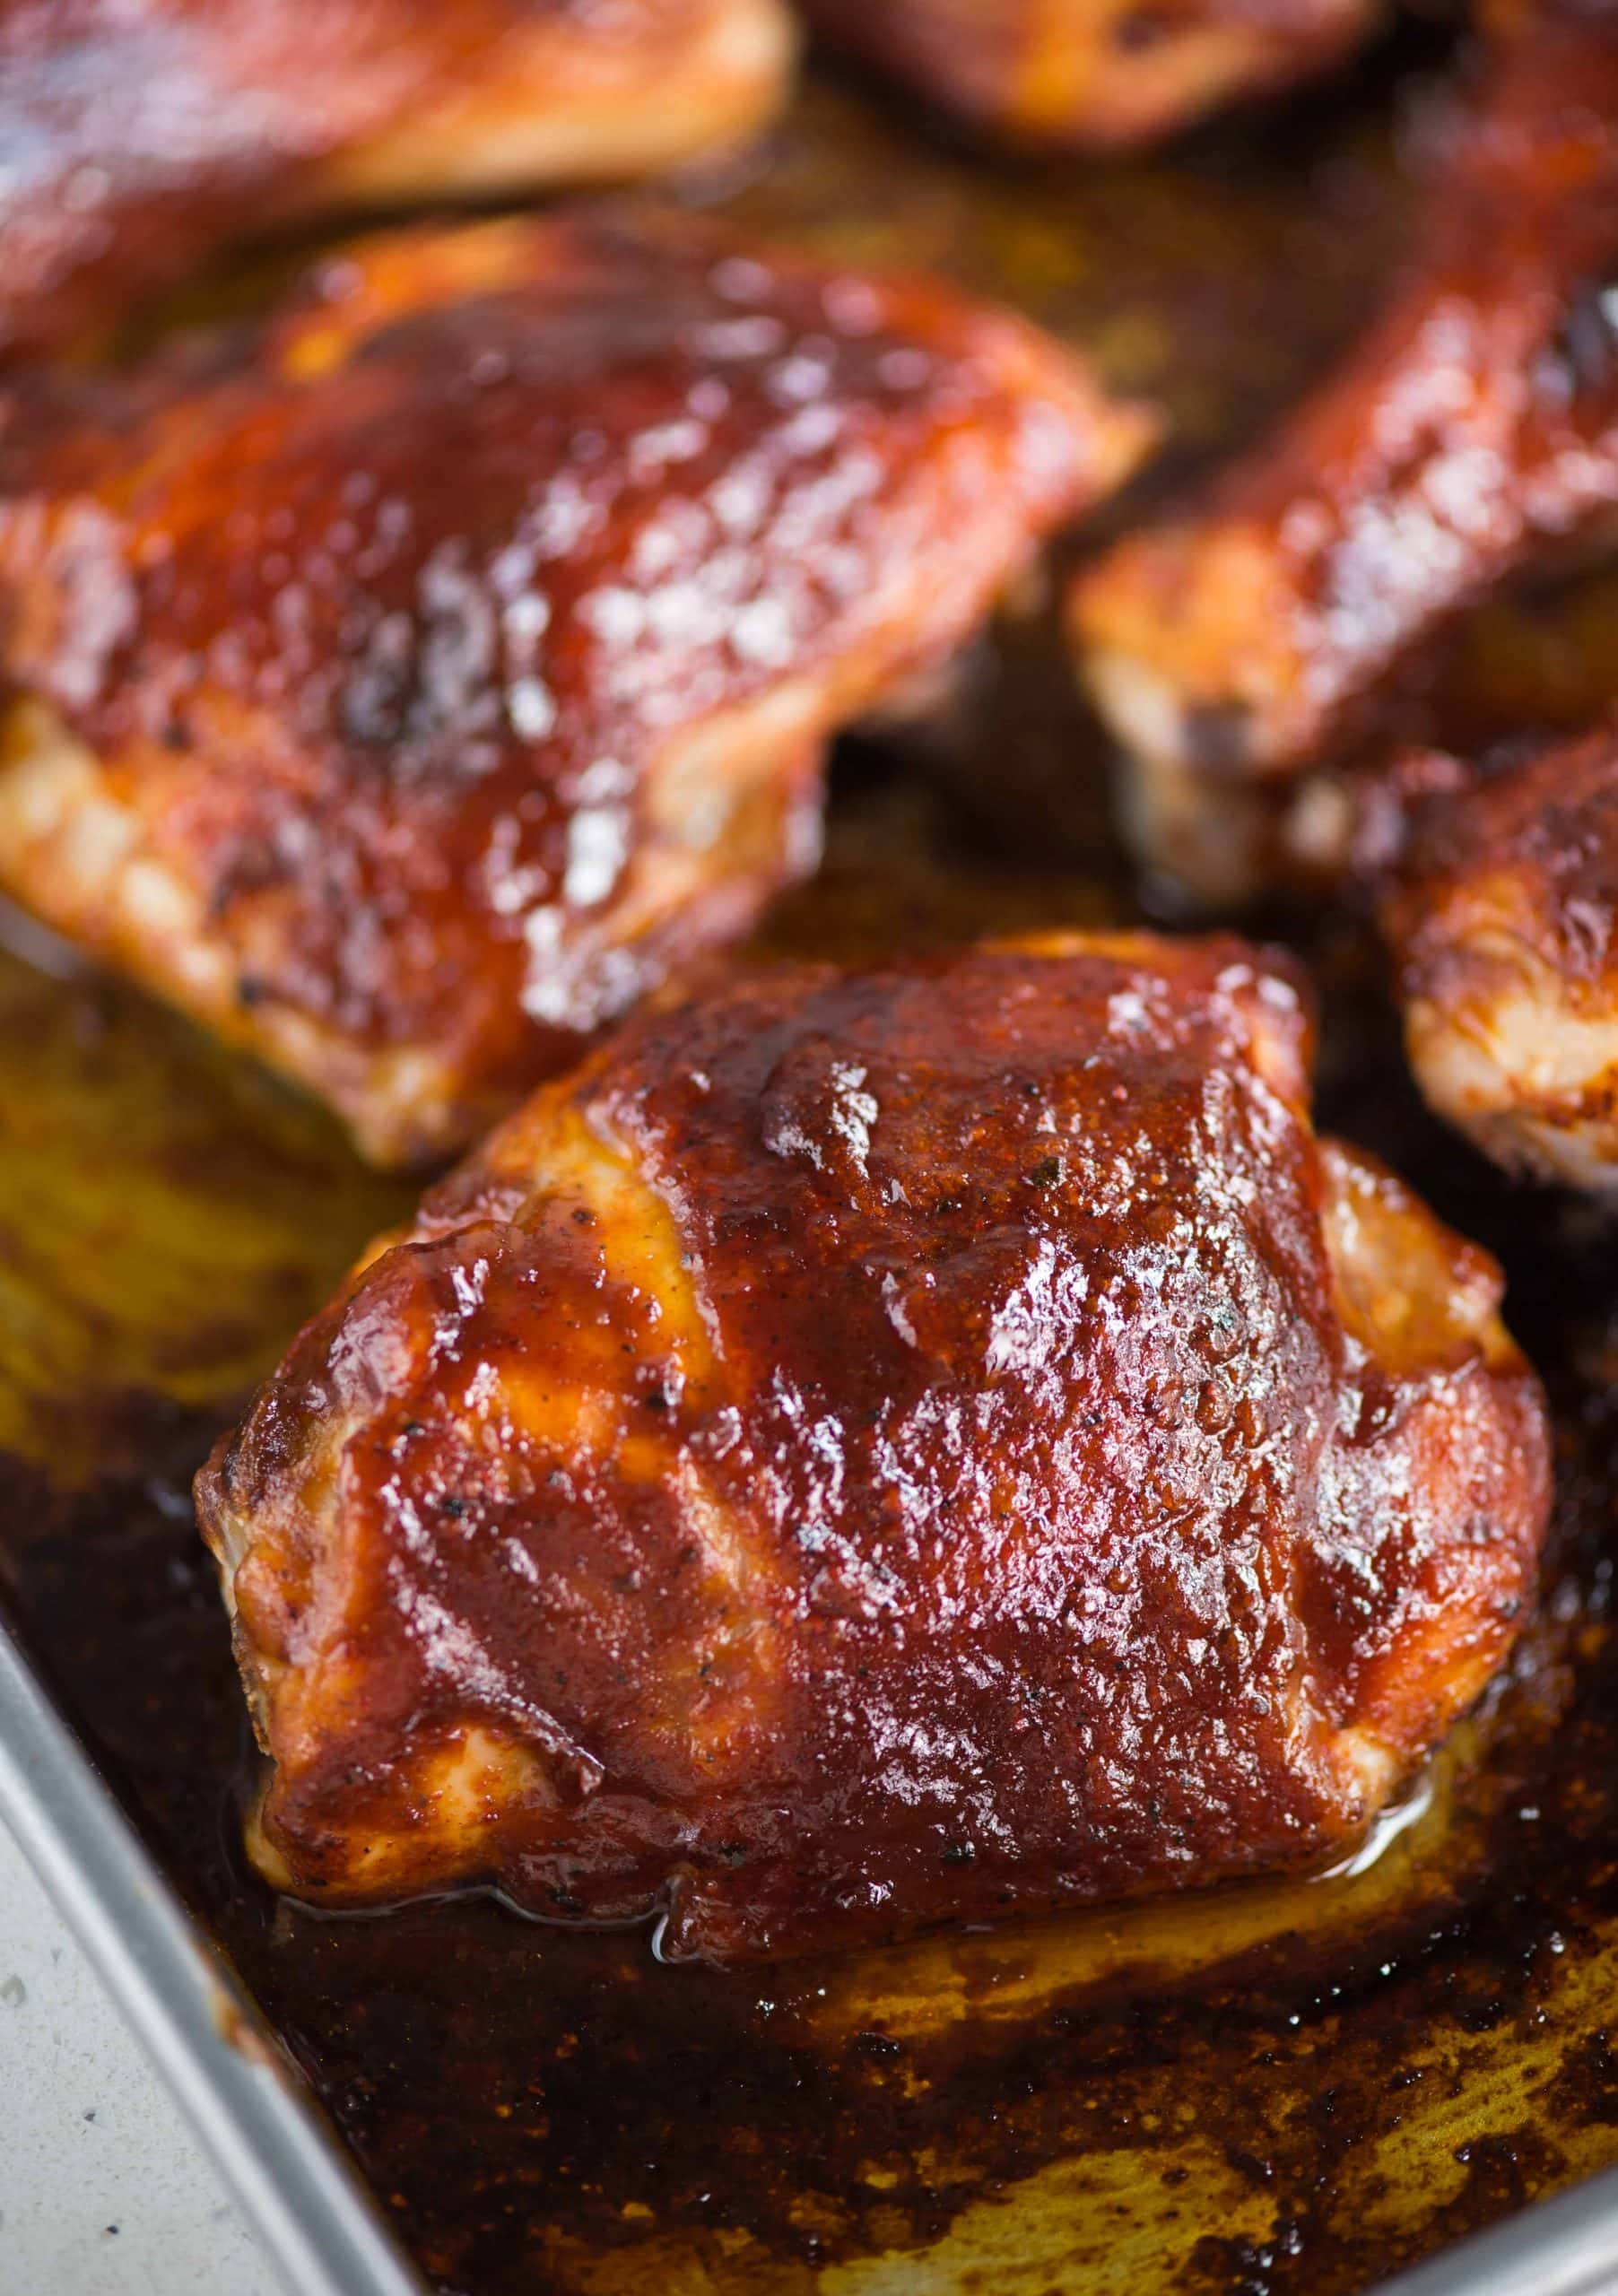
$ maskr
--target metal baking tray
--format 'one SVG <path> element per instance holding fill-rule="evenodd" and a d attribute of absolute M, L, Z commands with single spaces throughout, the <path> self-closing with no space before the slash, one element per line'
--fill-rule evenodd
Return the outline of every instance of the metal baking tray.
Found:
<path fill-rule="evenodd" d="M 295 2296 L 426 2296 L 426 2285 L 400 2248 L 308 2091 L 232 1971 L 185 1911 L 7 1630 L 0 1624 L 0 1817 L 13 1833 L 112 1997 L 178 2100 Z M 1384 2284 L 1377 2296 L 1591 2296 L 1618 2285 L 1618 2170 L 1612 2170 Z"/>
<path fill-rule="evenodd" d="M 425 2284 L 407 2261 L 284 2053 L 222 1956 L 192 1923 L 7 1631 L 0 1626 L 0 1812 L 111 1996 L 195 2127 L 295 2296 L 423 2296 Z"/>
<path fill-rule="evenodd" d="M 851 2090 L 803 2109 L 782 2144 L 736 2152 L 770 2091 L 745 2086 L 688 2109 L 694 2031 L 723 2004 L 722 1981 L 655 1967 L 641 1939 L 573 1940 L 479 1905 L 304 1926 L 288 1968 L 283 1918 L 234 1859 L 235 1805 L 218 1806 L 235 1756 L 211 1752 L 200 1786 L 178 1773 L 190 1746 L 241 1720 L 218 1606 L 184 1506 L 184 1471 L 258 1360 L 390 1205 L 390 1187 L 358 1172 L 315 1116 L 164 1014 L 67 968 L 60 977 L 0 958 L 0 1555 L 9 1544 L 18 1636 L 0 1635 L 0 1814 L 13 1830 L 300 2296 L 404 2296 L 407 2290 L 649 2290 L 683 2252 L 691 2288 L 860 2288 L 858 2270 L 710 2274 L 700 2231 L 679 2222 L 641 2251 L 606 2244 L 573 2193 L 526 2184 L 523 2203 L 570 2241 L 557 2272 L 443 2264 L 468 2184 L 416 2211 L 421 2152 L 402 2154 L 351 2092 L 353 2063 L 381 2065 L 417 2109 L 459 1983 L 445 1955 L 464 1936 L 533 1996 L 522 2044 L 552 2065 L 570 2054 L 544 1996 L 599 1944 L 593 2042 L 610 2071 L 626 2046 L 598 1992 L 604 1977 L 623 1991 L 622 2030 L 648 2032 L 671 2115 L 632 2102 L 661 2139 L 682 2119 L 760 2222 L 837 2189 L 813 2150 L 844 2141 L 820 2113 L 874 2113 L 859 2144 L 893 2147 L 883 2100 Z M 1042 2191 L 1090 2166 L 1082 2139 L 1062 2138 L 1000 2204 L 1003 2247 L 953 2257 L 948 2207 L 922 2236 L 888 2218 L 860 2221 L 887 2291 L 1312 2288 L 1303 2272 L 1331 2266 L 1320 2286 L 1548 2296 L 1618 2285 L 1618 2136 L 1602 2017 L 1618 1993 L 1618 1929 L 1561 1845 L 1534 1870 L 1566 1937 L 1532 1904 L 1496 1932 L 1501 1836 L 1529 1774 L 1582 1793 L 1618 1787 L 1612 1737 L 1590 1740 L 1550 1657 L 1512 1692 L 1529 1710 L 1481 1762 L 1464 1744 L 1362 1873 L 1214 1893 L 1208 1900 L 914 1946 L 769 1975 L 828 2062 L 887 2075 L 889 2050 L 944 2045 L 963 2059 L 967 2118 L 987 2099 L 998 2121 L 1038 2080 L 1004 2039 L 1065 2049 L 1085 2036 L 1071 2005 L 1125 2037 L 1124 2079 L 1147 2081 L 1148 2119 L 1183 2096 L 1198 2126 L 1179 2193 L 1192 2225 L 1182 2238 L 1163 2210 L 1161 2137 L 1098 2130 L 1098 2191 L 1041 2208 Z M 1254 2095 L 1292 2089 L 1283 2140 L 1336 2087 L 1342 2109 L 1370 2116 L 1361 2150 L 1398 2166 L 1387 2052 L 1320 2013 L 1320 1996 L 1358 1966 L 1361 2019 L 1387 2017 L 1398 2064 L 1429 2059 L 1450 2092 L 1430 2101 L 1405 2180 L 1365 2186 L 1352 2147 L 1340 2155 L 1344 2210 L 1381 2189 L 1374 2270 L 1332 2264 L 1346 2217 L 1270 2242 L 1266 2181 L 1299 2173 L 1288 2154 L 1235 2184 L 1201 2135 L 1214 2115 L 1251 2148 Z M 915 937 L 1074 896 L 1066 874 L 893 878 L 893 852 L 924 853 L 934 830 L 909 788 L 844 803 L 826 880 L 778 934 L 858 945 L 880 863 L 883 930 Z M 1542 2189 L 1575 2187 L 1396 2279 L 1384 2269 L 1513 2210 L 1531 2191 L 1468 2184 L 1457 2152 L 1492 2160 L 1526 2118 L 1547 2148 Z M 424 1996 L 427 2032 L 416 2069 L 331 2016 L 316 2031 L 304 2001 L 344 1972 L 351 1992 Z M 453 2152 L 467 2075 L 498 2085 L 511 2067 L 451 2032 L 444 2125 L 429 2143 Z M 610 2128 L 603 2146 L 614 2213 L 651 2215 L 663 2170 L 626 2163 Z M 1363 1966 L 1390 1935 L 1440 1940 L 1406 1997 Z M 1550 1941 L 1541 2006 L 1496 2015 L 1500 1973 Z M 253 1314 L 228 1328 L 214 1318 L 222 1258 Z M 1290 2029 L 1318 2018 L 1318 2044 L 1294 2066 L 1275 2059 Z M 1144 2242 L 1138 2277 L 1106 2263 L 1122 2232 Z M 379 2211 L 344 2146 L 355 2139 L 392 2205 Z M 157 1657 L 170 1666 L 151 1713 L 129 1721 Z M 43 1236 L 43 1262 L 18 1272 L 25 1219 Z M 1098 2046 L 1097 2100 L 1106 2104 L 1114 2042 Z M 511 2122 L 491 2117 L 471 2134 L 500 2148 Z M 422 2279 L 395 2240 L 401 2230 L 431 2267 Z M 1584 1654 L 1601 1698 L 1604 1642 Z M 1023 2243 L 1037 2283 L 1012 2269 Z"/>
<path fill-rule="evenodd" d="M 300 2296 L 396 2296 L 431 2285 L 490 2296 L 1331 2296 L 1379 2285 L 1410 2295 L 1570 2296 L 1618 2283 L 1618 1677 L 1606 1591 L 1618 1527 L 1618 1248 L 1482 1174 L 1410 1108 L 1387 1041 L 1328 1029 L 1327 1117 L 1402 1163 L 1447 1214 L 1503 1253 L 1525 1340 L 1553 1377 L 1570 1461 L 1546 1612 L 1507 1692 L 1352 1871 L 982 1936 L 951 1937 L 733 1980 L 654 1966 L 640 1938 L 570 1938 L 470 1900 L 344 1924 L 275 1906 L 239 1859 L 242 1714 L 218 1603 L 187 1510 L 189 1471 L 365 1239 L 402 1215 L 408 1192 L 362 1172 L 318 1114 L 152 1006 L 80 972 L 57 946 L 21 927 L 0 954 L 0 1573 L 19 1632 L 0 1638 L 0 1806 Z M 1085 169 L 998 168 L 921 133 L 855 89 L 816 81 L 757 163 L 693 178 L 681 195 L 848 260 L 936 266 L 1020 305 L 1087 348 L 1114 384 L 1165 403 L 1177 442 L 1120 519 L 1248 431 L 1328 352 L 1368 303 L 1408 213 L 1385 60 L 1261 139 L 1234 126 L 1149 163 Z M 851 955 L 983 929 L 1115 918 L 1125 884 L 1066 674 L 1035 621 L 983 658 L 931 744 L 933 777 L 865 756 L 843 779 L 823 875 L 770 925 L 774 948 Z M 1537 623 L 1496 618 L 1462 667 L 1485 705 L 1488 665 L 1503 664 L 1509 708 L 1533 679 Z M 1585 628 L 1614 629 L 1618 602 L 1597 592 Z M 1016 857 L 1020 807 L 1039 827 Z"/>

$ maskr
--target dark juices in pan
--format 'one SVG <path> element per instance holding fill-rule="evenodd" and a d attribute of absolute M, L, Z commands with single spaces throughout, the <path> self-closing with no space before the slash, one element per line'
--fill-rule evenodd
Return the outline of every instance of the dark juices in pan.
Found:
<path fill-rule="evenodd" d="M 1501 1185 L 1414 1109 L 1347 941 L 1325 954 L 1340 981 L 1325 1113 L 1402 1162 L 1447 1213 L 1507 1258 L 1513 1323 L 1553 1385 L 1562 1457 L 1558 1528 L 1541 1612 L 1510 1677 L 1345 1870 L 974 1934 L 943 1932 L 885 1951 L 725 1972 L 658 1964 L 646 1930 L 596 1935 L 535 1925 L 475 1896 L 361 1918 L 319 1917 L 274 1898 L 246 1867 L 239 1831 L 252 1764 L 222 1609 L 189 1515 L 188 1477 L 228 1411 L 209 1387 L 239 1381 L 397 1200 L 396 1187 L 362 1178 L 319 1121 L 159 1013 L 98 984 L 0 965 L 0 1299 L 4 1326 L 65 1382 L 54 1396 L 22 1393 L 22 1346 L 0 1363 L 7 1448 L 0 1503 L 8 1576 L 32 1647 L 183 1892 L 238 1965 L 439 2286 L 458 2292 L 857 2289 L 1350 2291 L 1618 2155 L 1618 2066 L 1605 2022 L 1618 1992 L 1618 1701 L 1606 1618 L 1618 1474 L 1618 1254 L 1576 1209 Z M 1065 874 L 968 871 L 926 801 L 878 783 L 846 796 L 828 881 L 781 920 L 779 939 L 869 945 L 876 858 L 901 837 L 911 859 L 882 926 L 922 939 L 994 918 L 1100 914 Z M 261 1330 L 220 1319 L 222 1262 Z M 51 1201 L 58 1223 L 42 1247 L 28 1213 Z"/>
<path fill-rule="evenodd" d="M 1618 1477 L 1618 1248 L 1579 1207 L 1503 1184 L 1418 1111 L 1365 952 L 1346 926 L 1317 947 L 1329 987 L 1322 1121 L 1380 1151 L 1509 1266 L 1509 1318 L 1553 1389 L 1561 1456 L 1559 1516 L 1541 1609 L 1509 1676 L 1358 1854 L 1335 1872 L 826 1959 L 726 1972 L 660 1965 L 645 1930 L 596 1935 L 535 1925 L 477 1895 L 346 1919 L 281 1902 L 246 1867 L 239 1835 L 253 1766 L 222 1606 L 189 1514 L 189 1477 L 219 1430 L 370 1232 L 400 1215 L 407 1193 L 362 1173 L 320 1117 L 142 1001 L 62 966 L 25 932 L 0 964 L 0 1560 L 30 1647 L 189 1902 L 239 1967 L 435 2284 L 459 2296 L 657 2296 L 1199 2291 L 1298 2296 L 1351 2290 L 1618 2158 L 1618 1706 L 1608 1613 Z M 1194 448 L 1235 436 L 1326 352 L 1371 291 L 1400 208 L 1376 72 L 1346 99 L 1307 111 L 1264 159 L 1226 131 L 1161 162 L 1116 170 L 1005 171 L 931 149 L 835 87 L 813 89 L 763 174 L 707 179 L 692 195 L 860 257 L 952 266 L 1090 342 L 1123 386 L 1167 388 Z M 772 946 L 823 954 L 1140 913 L 1106 834 L 1092 740 L 1032 628 L 985 663 L 934 748 L 945 781 L 897 749 L 845 761 L 826 872 L 771 927 Z M 1029 798 L 1062 799 L 1066 860 L 1023 865 L 1005 761 L 1031 763 Z M 986 817 L 1005 852 L 984 860 Z"/>

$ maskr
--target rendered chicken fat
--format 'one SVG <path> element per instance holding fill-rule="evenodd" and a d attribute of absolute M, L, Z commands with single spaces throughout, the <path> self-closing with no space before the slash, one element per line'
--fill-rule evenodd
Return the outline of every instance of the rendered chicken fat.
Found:
<path fill-rule="evenodd" d="M 256 1847 L 269 1876 L 309 1899 L 357 1904 L 485 1881 L 545 1917 L 612 1921 L 663 1911 L 672 1956 L 766 1956 L 1297 1865 L 1355 1832 L 1502 1663 L 1530 1590 L 1547 1507 L 1546 1433 L 1537 1385 L 1499 1321 L 1500 1274 L 1371 1161 L 1309 1131 L 1306 1022 L 1292 974 L 1243 944 L 1112 935 L 987 945 L 859 974 L 819 966 L 763 971 L 631 1024 L 574 1076 L 542 1088 L 312 1324 L 198 1483 L 270 1773 Z"/>

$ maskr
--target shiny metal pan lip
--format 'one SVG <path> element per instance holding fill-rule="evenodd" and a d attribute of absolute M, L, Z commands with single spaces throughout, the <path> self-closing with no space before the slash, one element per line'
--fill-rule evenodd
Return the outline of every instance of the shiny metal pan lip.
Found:
<path fill-rule="evenodd" d="M 121 2013 L 189 2118 L 294 2296 L 426 2296 L 426 2284 L 407 2260 L 369 2191 L 257 2009 L 223 1959 L 192 1920 L 2 1622 L 0 1625 L 0 1819 L 9 1827 Z"/>
<path fill-rule="evenodd" d="M 1370 2292 L 1370 2296 L 1608 2296 L 1618 2288 L 1618 2169 L 1610 2169 L 1440 2253 Z"/>
<path fill-rule="evenodd" d="M 427 2285 L 405 2257 L 372 2196 L 240 1982 L 188 1915 L 4 1624 L 0 1622 L 0 1812 L 133 2031 L 184 2109 L 295 2296 L 428 2296 Z M 1375 2296 L 1591 2296 L 1618 2289 L 1618 2169 L 1610 2170 L 1438 2255 L 1373 2292 Z"/>

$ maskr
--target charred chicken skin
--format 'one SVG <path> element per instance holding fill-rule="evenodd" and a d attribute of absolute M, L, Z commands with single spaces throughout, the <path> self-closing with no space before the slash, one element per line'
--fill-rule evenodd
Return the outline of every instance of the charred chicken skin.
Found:
<path fill-rule="evenodd" d="M 1077 579 L 1073 617 L 1085 681 L 1133 761 L 1139 841 L 1217 895 L 1241 894 L 1243 820 L 1264 802 L 1254 791 L 1342 753 L 1365 734 L 1389 686 L 1460 613 L 1507 583 L 1544 573 L 1613 539 L 1618 479 L 1618 14 L 1543 15 L 1510 37 L 1497 35 L 1471 102 L 1452 120 L 1429 187 L 1425 241 L 1367 336 L 1273 437 L 1231 469 L 1202 511 L 1127 539 Z"/>
<path fill-rule="evenodd" d="M 0 886 L 88 950 L 112 961 L 329 1099 L 378 1161 L 429 1159 L 462 1144 L 678 963 L 747 929 L 769 894 L 813 861 L 824 740 L 962 639 L 1050 530 L 1124 474 L 1150 433 L 1032 328 L 926 282 L 883 282 L 774 255 L 692 221 L 596 214 L 379 239 L 326 265 L 313 289 L 264 323 L 180 346 L 134 376 L 18 385 L 0 441 L 0 672 L 16 698 L 0 735 Z"/>
<path fill-rule="evenodd" d="M 1382 915 L 1395 958 L 1410 1060 L 1429 1101 L 1505 1165 L 1609 1196 L 1618 1195 L 1618 724 L 1548 749 L 1487 777 L 1472 777 L 1454 760 L 1412 761 L 1429 793 L 1411 807 L 1409 834 Z"/>
<path fill-rule="evenodd" d="M 1531 1589 L 1547 1508 L 1546 1427 L 1537 1384 L 1499 1321 L 1500 1273 L 1369 1158 L 1310 1131 L 1308 1025 L 1291 970 L 1241 943 L 1117 935 L 987 944 L 883 970 L 767 969 L 632 1022 L 575 1075 L 544 1086 L 312 1323 L 198 1484 L 271 1776 L 256 1836 L 265 1873 L 308 1899 L 353 1905 L 482 1881 L 545 1918 L 613 1921 L 661 1912 L 671 1957 L 763 1957 L 1296 1865 L 1353 1835 L 1501 1664 Z"/>
<path fill-rule="evenodd" d="M 1369 37 L 1384 13 L 1379 0 L 1170 0 L 1167 6 L 1127 0 L 889 0 L 876 6 L 856 0 L 804 0 L 807 18 L 829 40 L 1004 141 L 1027 146 L 1114 150 L 1150 144 L 1238 100 L 1266 94 L 1331 68 Z"/>
<path fill-rule="evenodd" d="M 68 343 L 152 287 L 188 277 L 214 249 L 244 231 L 295 215 L 639 176 L 743 135 L 772 109 L 788 78 L 794 43 L 783 0 L 12 0 L 0 17 L 0 354 Z"/>

